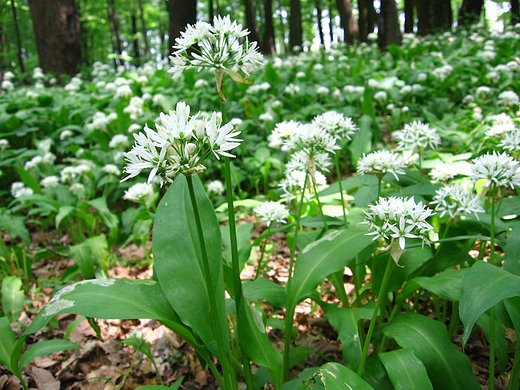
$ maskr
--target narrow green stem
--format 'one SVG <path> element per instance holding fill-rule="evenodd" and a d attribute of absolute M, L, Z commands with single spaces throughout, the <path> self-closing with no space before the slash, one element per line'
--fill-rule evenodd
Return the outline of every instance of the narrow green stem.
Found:
<path fill-rule="evenodd" d="M 494 390 L 495 374 L 495 308 L 491 306 L 490 313 L 490 331 L 489 340 L 490 344 L 489 351 L 489 389 Z M 491 200 L 491 214 L 490 237 L 490 263 L 496 266 L 495 261 L 495 253 L 494 249 L 495 245 L 495 213 L 496 191 L 496 183 L 492 183 Z"/>
<path fill-rule="evenodd" d="M 290 356 L 290 349 L 292 334 L 293 317 L 295 308 L 291 302 L 287 302 L 285 317 L 285 346 L 283 360 L 283 368 L 282 383 L 288 382 L 289 376 L 289 370 L 290 366 L 289 362 Z M 289 298 L 292 284 L 292 277 L 298 233 L 300 229 L 300 223 L 304 200 L 305 188 L 304 184 L 302 191 L 300 202 L 298 206 L 297 218 L 296 222 L 294 238 L 294 244 L 291 249 L 291 253 L 288 276 L 286 287 L 286 297 Z M 306 184 L 309 174 L 307 171 L 305 179 Z"/>
<path fill-rule="evenodd" d="M 199 212 L 191 176 L 186 176 L 191 201 L 193 209 L 200 246 L 205 280 L 208 293 L 208 297 L 210 304 L 210 314 L 212 318 L 212 322 L 217 339 L 217 344 L 220 356 L 220 362 L 222 367 L 225 386 L 226 389 L 233 389 L 233 373 L 229 363 L 226 348 L 226 338 L 221 327 L 221 322 L 218 313 L 216 299 L 216 291 L 213 285 L 205 243 Z"/>
<path fill-rule="evenodd" d="M 382 181 L 382 177 L 378 177 L 378 200 L 379 198 L 380 197 L 381 197 Z"/>
<path fill-rule="evenodd" d="M 255 275 L 254 280 L 256 280 L 261 274 L 263 269 L 263 265 L 262 263 L 269 236 L 270 235 L 271 225 L 269 225 L 267 230 L 267 234 L 263 244 L 260 257 L 258 262 L 257 271 Z"/>
<path fill-rule="evenodd" d="M 347 218 L 346 207 L 344 198 L 342 182 L 340 170 L 339 165 L 339 158 L 337 153 L 335 153 L 334 156 L 335 166 L 337 177 L 340 193 L 342 208 L 344 220 L 345 228 L 348 228 L 348 223 Z"/>
<path fill-rule="evenodd" d="M 311 177 L 311 180 L 313 188 L 320 212 L 324 225 L 325 232 L 329 230 L 328 225 L 326 219 L 320 199 L 318 192 L 315 178 L 311 175 L 309 174 L 307 175 Z"/>
<path fill-rule="evenodd" d="M 362 355 L 360 363 L 357 374 L 363 378 L 364 369 L 366 361 L 368 355 L 368 351 L 371 340 L 375 327 L 377 321 L 376 321 L 384 299 L 394 264 L 393 258 L 389 258 L 385 271 L 383 279 L 378 296 L 378 297 L 367 335 L 363 348 Z"/>
<path fill-rule="evenodd" d="M 511 372 L 510 380 L 508 388 L 508 390 L 518 390 L 520 387 L 520 343 L 517 342 L 515 350 L 514 360 L 513 366 Z"/>

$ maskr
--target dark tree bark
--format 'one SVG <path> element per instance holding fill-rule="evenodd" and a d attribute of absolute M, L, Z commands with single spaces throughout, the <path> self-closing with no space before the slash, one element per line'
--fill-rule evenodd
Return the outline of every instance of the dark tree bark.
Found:
<path fill-rule="evenodd" d="M 215 15 L 214 14 L 214 5 L 213 0 L 209 0 L 208 3 L 208 9 L 209 23 L 212 23 Z"/>
<path fill-rule="evenodd" d="M 511 0 L 510 2 L 511 12 L 511 24 L 514 25 L 518 23 L 520 23 L 520 7 L 519 0 Z"/>
<path fill-rule="evenodd" d="M 397 11 L 395 0 L 381 0 L 381 9 L 380 13 L 381 17 L 381 22 L 379 26 L 378 41 L 379 47 L 384 50 L 388 45 L 393 44 L 400 45 L 402 36 L 401 35 Z"/>
<path fill-rule="evenodd" d="M 11 8 L 12 10 L 15 29 L 15 33 L 17 45 L 18 53 L 17 51 L 17 56 L 20 69 L 21 73 L 25 73 L 25 69 L 23 59 L 21 37 L 19 29 L 17 12 L 14 0 L 11 0 Z"/>
<path fill-rule="evenodd" d="M 137 23 L 137 18 L 135 14 L 135 12 L 132 8 L 131 13 L 131 20 L 132 32 L 133 40 L 132 44 L 133 48 L 134 64 L 139 66 L 141 62 L 140 55 L 139 42 L 138 38 Z"/>
<path fill-rule="evenodd" d="M 453 18 L 450 0 L 422 0 L 417 2 L 418 28 L 418 35 L 425 35 L 434 33 L 438 33 L 446 31 L 451 31 L 451 29 Z"/>
<path fill-rule="evenodd" d="M 405 18 L 404 29 L 405 33 L 411 33 L 413 32 L 414 24 L 414 0 L 404 0 L 404 10 Z"/>
<path fill-rule="evenodd" d="M 329 19 L 329 32 L 331 45 L 332 45 L 333 39 L 333 34 L 334 18 L 334 14 L 333 10 L 334 8 L 333 4 L 333 0 L 330 0 L 328 5 Z"/>
<path fill-rule="evenodd" d="M 291 49 L 297 46 L 301 47 L 303 43 L 302 19 L 301 12 L 301 7 L 300 0 L 290 0 L 290 12 L 289 21 L 290 29 L 289 40 Z"/>
<path fill-rule="evenodd" d="M 115 0 L 107 0 L 107 7 L 108 19 L 112 35 L 112 41 L 114 53 L 120 56 L 122 55 L 122 48 L 120 30 L 118 17 L 115 5 Z M 115 66 L 122 64 L 123 62 L 120 57 L 114 59 Z"/>
<path fill-rule="evenodd" d="M 264 0 L 265 26 L 262 49 L 263 54 L 268 55 L 275 55 L 276 51 L 275 46 L 275 35 L 273 15 L 272 8 L 273 4 L 273 0 Z"/>
<path fill-rule="evenodd" d="M 171 48 L 175 43 L 175 39 L 180 36 L 180 32 L 185 30 L 187 24 L 196 24 L 197 0 L 167 0 L 167 7 L 169 15 L 169 52 L 171 52 Z"/>
<path fill-rule="evenodd" d="M 259 33 L 259 29 L 256 20 L 256 12 L 254 4 L 252 0 L 243 0 L 244 5 L 245 7 L 245 11 L 246 25 L 250 32 L 248 39 L 251 41 L 255 41 L 260 43 Z"/>
<path fill-rule="evenodd" d="M 484 0 L 463 0 L 459 13 L 458 22 L 458 27 L 466 28 L 479 22 L 482 11 Z"/>
<path fill-rule="evenodd" d="M 347 43 L 353 43 L 355 38 L 357 38 L 359 34 L 359 30 L 357 22 L 354 17 L 352 10 L 351 0 L 336 0 L 337 9 L 341 19 L 341 26 L 344 31 L 344 41 Z"/>
<path fill-rule="evenodd" d="M 367 39 L 368 34 L 373 32 L 378 20 L 378 15 L 374 7 L 373 0 L 358 0 L 359 20 L 358 18 L 359 38 L 364 43 Z"/>
<path fill-rule="evenodd" d="M 148 41 L 147 30 L 146 21 L 145 21 L 143 5 L 142 0 L 138 0 L 138 4 L 140 13 L 140 18 L 141 30 L 142 38 L 144 45 L 144 55 L 147 60 L 151 59 L 150 58 L 150 49 Z"/>
<path fill-rule="evenodd" d="M 323 47 L 325 45 L 324 34 L 322 20 L 322 9 L 321 7 L 320 0 L 316 0 L 315 3 L 316 10 L 317 16 L 318 33 L 319 33 L 320 43 Z"/>
<path fill-rule="evenodd" d="M 58 74 L 68 74 L 72 75 L 76 74 L 78 70 L 78 66 L 81 61 L 81 43 L 79 18 L 75 2 L 74 0 L 29 0 L 29 5 L 31 17 L 33 22 L 40 67 L 46 72 L 50 72 Z"/>

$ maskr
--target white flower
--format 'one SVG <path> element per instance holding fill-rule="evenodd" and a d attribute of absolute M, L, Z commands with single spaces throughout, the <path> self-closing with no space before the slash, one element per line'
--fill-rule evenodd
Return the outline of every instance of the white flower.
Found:
<path fill-rule="evenodd" d="M 287 151 L 299 150 L 303 150 L 310 156 L 323 152 L 335 153 L 336 150 L 341 148 L 336 143 L 336 139 L 329 134 L 326 130 L 314 124 L 301 124 L 299 127 L 297 132 L 293 133 L 289 139 L 284 141 L 282 145 L 282 149 L 285 147 Z"/>
<path fill-rule="evenodd" d="M 329 88 L 328 88 L 324 86 L 318 86 L 316 89 L 316 93 L 319 95 L 328 95 L 330 91 Z"/>
<path fill-rule="evenodd" d="M 125 84 L 118 87 L 117 88 L 115 95 L 116 98 L 119 97 L 127 98 L 133 95 L 133 92 L 130 86 Z"/>
<path fill-rule="evenodd" d="M 208 192 L 218 194 L 216 195 L 221 195 L 226 191 L 222 182 L 218 180 L 215 180 L 211 181 L 206 184 Z"/>
<path fill-rule="evenodd" d="M 262 121 L 273 121 L 274 119 L 273 115 L 268 112 L 266 112 L 259 115 L 259 120 Z"/>
<path fill-rule="evenodd" d="M 37 167 L 38 165 L 39 164 L 43 162 L 43 160 L 41 156 L 35 156 L 24 164 L 24 168 L 25 170 L 29 170 Z"/>
<path fill-rule="evenodd" d="M 498 146 L 503 148 L 504 149 L 512 152 L 519 151 L 520 149 L 520 131 L 519 127 L 505 133 L 505 136 L 501 143 L 498 144 Z"/>
<path fill-rule="evenodd" d="M 57 176 L 51 175 L 53 176 L 48 176 L 44 178 L 40 181 L 40 183 L 43 187 L 48 188 L 56 187 L 59 183 L 59 179 Z"/>
<path fill-rule="evenodd" d="M 506 134 L 514 130 L 516 126 L 514 121 L 507 113 L 502 113 L 497 115 L 492 115 L 487 118 L 487 122 L 490 122 L 491 124 L 489 128 L 485 134 L 485 138 L 498 137 L 504 136 Z"/>
<path fill-rule="evenodd" d="M 31 188 L 27 187 L 25 187 L 24 183 L 20 182 L 13 182 L 11 186 L 11 195 L 15 198 L 19 198 L 25 196 L 29 196 L 33 194 L 34 192 Z"/>
<path fill-rule="evenodd" d="M 268 201 L 254 208 L 253 210 L 260 218 L 260 219 L 266 223 L 268 227 L 273 223 L 286 223 L 286 219 L 289 215 L 289 212 L 286 206 L 280 203 L 281 202 Z"/>
<path fill-rule="evenodd" d="M 60 140 L 65 140 L 73 136 L 73 132 L 70 130 L 63 130 L 60 134 Z"/>
<path fill-rule="evenodd" d="M 379 91 L 375 93 L 373 97 L 374 97 L 374 99 L 380 102 L 386 101 L 388 98 L 388 96 L 386 92 L 384 91 Z"/>
<path fill-rule="evenodd" d="M 511 91 L 505 91 L 501 93 L 500 93 L 498 97 L 498 104 L 508 107 L 512 107 L 517 106 L 520 104 L 520 99 L 518 95 L 515 92 Z"/>
<path fill-rule="evenodd" d="M 411 124 L 406 124 L 403 130 L 393 132 L 393 136 L 398 142 L 398 147 L 403 149 L 420 150 L 429 146 L 435 148 L 441 144 L 441 139 L 435 128 L 430 128 L 428 124 L 424 124 L 419 121 L 415 121 Z"/>
<path fill-rule="evenodd" d="M 489 187 L 493 182 L 498 186 L 510 186 L 511 188 L 520 185 L 520 179 L 519 162 L 505 153 L 497 153 L 495 150 L 492 155 L 488 153 L 473 160 L 473 163 L 471 167 L 471 181 L 474 183 L 481 179 L 486 179 L 485 187 Z"/>
<path fill-rule="evenodd" d="M 73 194 L 78 195 L 86 190 L 83 184 L 79 183 L 75 183 L 71 185 L 70 190 Z"/>
<path fill-rule="evenodd" d="M 1 85 L 1 89 L 6 90 L 4 91 L 10 92 L 14 90 L 14 84 L 9 80 L 6 79 L 2 81 Z"/>
<path fill-rule="evenodd" d="M 435 210 L 440 213 L 439 217 L 441 218 L 447 214 L 452 218 L 454 218 L 461 214 L 474 213 L 478 217 L 478 213 L 483 213 L 485 211 L 480 204 L 480 199 L 478 195 L 471 192 L 465 185 L 459 183 L 452 185 L 447 185 L 437 190 L 432 202 L 431 203 L 432 205 L 436 204 Z"/>
<path fill-rule="evenodd" d="M 379 150 L 366 155 L 359 159 L 357 167 L 357 174 L 374 174 L 380 177 L 387 173 L 393 174 L 397 181 L 399 179 L 398 174 L 405 174 L 404 169 L 407 165 L 400 155 L 386 150 Z"/>
<path fill-rule="evenodd" d="M 491 88 L 487 86 L 481 86 L 476 89 L 476 95 L 481 98 L 484 97 L 490 96 L 492 92 Z"/>
<path fill-rule="evenodd" d="M 124 149 L 128 147 L 129 143 L 128 137 L 126 135 L 122 134 L 117 134 L 115 135 L 114 135 L 109 143 L 109 147 L 114 149 L 118 149 L 119 148 Z"/>
<path fill-rule="evenodd" d="M 292 83 L 291 83 L 287 85 L 284 90 L 285 92 L 286 93 L 290 95 L 295 95 L 299 93 L 300 92 L 300 88 L 299 86 Z"/>
<path fill-rule="evenodd" d="M 301 123 L 292 120 L 290 121 L 284 121 L 277 124 L 272 132 L 268 137 L 269 147 L 276 149 L 282 147 L 282 150 L 287 151 L 287 147 L 283 146 L 285 142 L 289 140 L 299 130 Z"/>
<path fill-rule="evenodd" d="M 337 139 L 341 139 L 346 138 L 350 140 L 352 135 L 358 130 L 357 126 L 355 125 L 350 117 L 346 117 L 341 113 L 334 111 L 329 111 L 317 116 L 313 119 L 313 123 L 322 128 L 326 131 L 333 137 Z"/>
<path fill-rule="evenodd" d="M 9 147 L 9 145 L 10 145 L 8 140 L 6 139 L 0 139 L 0 151 L 3 151 Z"/>
<path fill-rule="evenodd" d="M 119 176 L 121 173 L 119 169 L 116 165 L 112 164 L 107 164 L 103 167 L 103 171 L 109 174 Z"/>
<path fill-rule="evenodd" d="M 124 194 L 123 199 L 133 201 L 139 203 L 144 202 L 153 196 L 154 191 L 152 185 L 147 183 L 136 183 L 129 188 Z"/>
<path fill-rule="evenodd" d="M 13 72 L 9 71 L 5 72 L 3 76 L 4 78 L 4 80 L 11 80 L 15 78 L 15 74 Z"/>
<path fill-rule="evenodd" d="M 235 131 L 232 124 L 228 123 L 222 127 L 217 118 L 217 113 L 213 112 L 210 120 L 206 122 L 206 134 L 209 145 L 215 157 L 220 160 L 219 156 L 232 157 L 236 157 L 229 153 L 230 150 L 234 149 L 240 145 L 241 139 L 233 138 L 240 134 L 240 131 Z"/>

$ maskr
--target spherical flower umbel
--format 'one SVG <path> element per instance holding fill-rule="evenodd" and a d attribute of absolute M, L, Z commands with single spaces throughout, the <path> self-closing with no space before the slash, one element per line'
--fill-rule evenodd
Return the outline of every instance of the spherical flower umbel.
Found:
<path fill-rule="evenodd" d="M 328 111 L 314 118 L 313 121 L 318 127 L 322 128 L 326 131 L 333 137 L 337 139 L 341 139 L 346 138 L 350 140 L 352 135 L 356 132 L 358 128 L 353 122 L 351 118 L 343 116 L 344 114 L 333 111 Z"/>
<path fill-rule="evenodd" d="M 451 185 L 447 185 L 437 190 L 434 199 L 431 204 L 436 206 L 434 210 L 441 214 L 438 216 L 441 218 L 447 214 L 453 219 L 462 214 L 468 214 L 473 213 L 478 219 L 478 213 L 482 213 L 485 212 L 480 203 L 481 199 L 478 195 L 473 193 L 463 184 L 458 183 Z"/>
<path fill-rule="evenodd" d="M 166 182 L 172 182 L 172 178 L 179 172 L 191 176 L 207 170 L 205 166 L 200 163 L 203 159 L 212 154 L 219 160 L 221 156 L 236 157 L 228 152 L 240 145 L 241 139 L 236 138 L 241 132 L 233 130 L 232 123 L 222 124 L 215 111 L 209 119 L 199 119 L 199 113 L 190 117 L 190 106 L 183 102 L 178 102 L 175 111 L 171 111 L 167 114 L 160 113 L 160 124 L 155 124 L 156 130 L 151 129 L 145 125 L 144 132 L 134 134 L 135 144 L 131 151 L 124 154 L 127 164 L 124 171 L 129 174 L 122 181 L 127 180 L 136 176 L 145 169 L 151 169 L 148 179 L 149 184 L 156 176 L 161 186 Z"/>
<path fill-rule="evenodd" d="M 281 202 L 268 201 L 254 208 L 253 210 L 260 218 L 260 219 L 266 223 L 268 227 L 273 223 L 286 223 L 286 219 L 289 215 L 289 211 L 288 211 L 286 206 L 280 203 Z"/>
<path fill-rule="evenodd" d="M 400 155 L 386 150 L 379 150 L 363 156 L 358 162 L 357 171 L 358 174 L 373 174 L 381 178 L 384 174 L 389 173 L 393 174 L 397 181 L 399 179 L 398 174 L 405 174 L 404 169 L 407 165 L 406 163 Z"/>
<path fill-rule="evenodd" d="M 139 203 L 143 203 L 153 196 L 154 193 L 152 185 L 147 183 L 136 183 L 127 190 L 124 195 L 122 199 L 133 201 Z"/>
<path fill-rule="evenodd" d="M 425 124 L 419 121 L 415 121 L 411 124 L 406 124 L 403 130 L 393 132 L 393 136 L 398 142 L 398 147 L 403 149 L 420 150 L 428 147 L 435 148 L 441 144 L 441 139 L 437 132 L 437 130 L 429 127 L 429 124 Z"/>
<path fill-rule="evenodd" d="M 480 179 L 486 179 L 484 186 L 489 187 L 493 182 L 498 186 L 509 186 L 513 188 L 520 185 L 520 177 L 519 162 L 506 153 L 497 153 L 495 150 L 492 155 L 488 153 L 473 160 L 470 177 L 472 182 L 475 183 Z"/>
<path fill-rule="evenodd" d="M 222 89 L 222 79 L 225 72 L 235 81 L 245 83 L 251 71 L 262 63 L 262 56 L 258 49 L 257 42 L 249 42 L 247 38 L 249 31 L 230 19 L 229 14 L 224 17 L 218 16 L 214 18 L 213 25 L 200 21 L 193 25 L 188 24 L 185 30 L 181 32 L 181 36 L 176 39 L 176 43 L 173 47 L 175 50 L 169 58 L 172 66 L 169 71 L 175 78 L 186 70 L 193 67 L 199 70 L 203 68 L 214 69 L 219 93 L 224 102 L 225 98 Z M 244 43 L 240 43 L 240 39 L 246 37 Z"/>

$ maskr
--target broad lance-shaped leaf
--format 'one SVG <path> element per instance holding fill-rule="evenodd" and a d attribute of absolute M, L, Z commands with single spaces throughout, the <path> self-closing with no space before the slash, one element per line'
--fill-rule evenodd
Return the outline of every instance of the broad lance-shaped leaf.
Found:
<path fill-rule="evenodd" d="M 179 175 L 163 197 L 157 209 L 153 232 L 153 250 L 155 271 L 167 299 L 184 324 L 188 325 L 202 340 L 215 356 L 220 357 L 216 342 L 218 338 L 214 330 L 214 325 L 210 319 L 210 294 L 216 297 L 218 315 L 221 321 L 221 329 L 227 329 L 224 298 L 222 248 L 219 224 L 214 210 L 198 177 L 192 178 L 202 226 L 205 245 L 208 257 L 213 290 L 208 292 L 193 208 L 190 199 L 187 180 L 183 175 Z"/>
<path fill-rule="evenodd" d="M 424 365 L 415 355 L 412 350 L 406 348 L 397 350 L 380 354 L 379 357 L 385 368 L 395 389 L 398 390 L 433 390 L 433 388 Z"/>
<path fill-rule="evenodd" d="M 366 236 L 367 229 L 361 227 L 351 227 L 345 230 L 337 230 L 331 231 L 325 236 L 304 248 L 298 255 L 295 264 L 291 290 L 288 294 L 288 307 L 294 307 L 303 299 L 311 294 L 322 280 L 332 273 L 343 270 L 355 256 L 371 243 L 371 236 Z"/>
<path fill-rule="evenodd" d="M 343 390 L 347 389 L 364 390 L 373 390 L 373 388 L 354 372 L 348 368 L 338 363 L 327 363 L 320 368 L 315 375 L 320 377 L 325 389 L 330 390 Z"/>
<path fill-rule="evenodd" d="M 390 338 L 394 338 L 401 347 L 413 350 L 415 356 L 423 362 L 434 389 L 467 390 L 482 389 L 472 372 L 472 367 L 467 357 L 454 346 L 444 325 L 437 321 L 416 313 L 405 313 L 394 318 L 383 330 L 384 334 Z"/>
<path fill-rule="evenodd" d="M 22 289 L 22 282 L 20 278 L 16 276 L 6 276 L 2 282 L 2 309 L 4 313 L 9 319 L 10 323 L 17 321 L 20 314 L 22 310 L 24 299 L 24 293 Z"/>
<path fill-rule="evenodd" d="M 462 345 L 465 345 L 470 335 L 476 320 L 486 311 L 504 299 L 513 297 L 520 296 L 520 276 L 514 275 L 502 269 L 483 261 L 477 261 L 465 275 L 462 281 L 462 290 L 460 302 L 460 317 L 464 327 Z"/>
<path fill-rule="evenodd" d="M 81 349 L 81 346 L 73 342 L 66 340 L 55 339 L 53 340 L 48 340 L 40 341 L 32 345 L 22 356 L 19 363 L 19 368 L 20 370 L 31 361 L 36 358 L 45 356 L 55 352 L 67 350 L 72 349 Z"/>
<path fill-rule="evenodd" d="M 14 333 L 10 325 L 10 322 L 8 318 L 4 316 L 5 317 L 0 317 L 0 334 L 2 335 L 0 338 L 0 363 L 10 371 L 13 372 L 11 365 L 11 355 L 15 347 L 16 342 Z"/>

